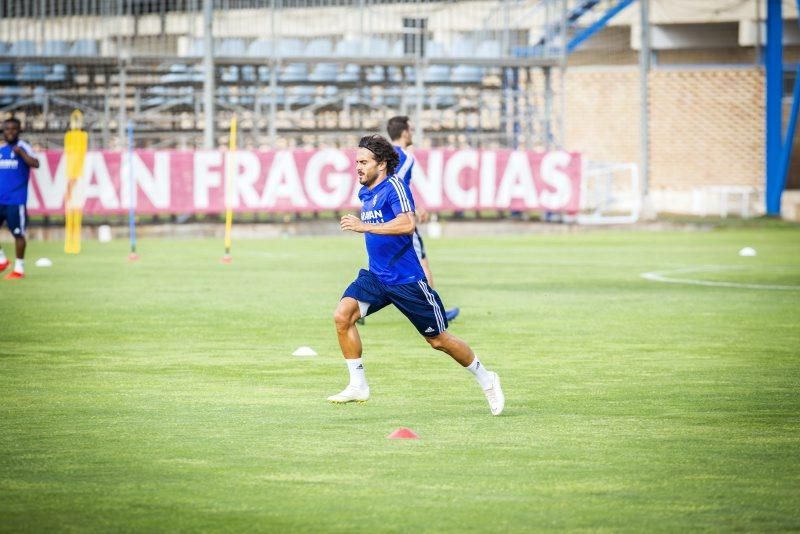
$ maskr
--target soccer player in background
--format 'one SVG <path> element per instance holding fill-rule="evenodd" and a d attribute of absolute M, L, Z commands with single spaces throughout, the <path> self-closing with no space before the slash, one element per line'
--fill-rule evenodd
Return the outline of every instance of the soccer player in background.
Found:
<path fill-rule="evenodd" d="M 387 123 L 387 131 L 397 153 L 399 157 L 399 163 L 395 173 L 409 188 L 412 177 L 412 171 L 415 161 L 411 153 L 406 152 L 407 148 L 413 144 L 412 129 L 408 116 L 396 116 L 389 119 Z M 413 236 L 414 248 L 422 266 L 429 286 L 433 289 L 434 283 L 432 274 L 422 238 L 418 228 L 415 228 Z M 416 220 L 423 223 L 428 221 L 429 215 L 425 209 L 417 207 L 416 212 Z M 453 321 L 458 315 L 460 310 L 457 306 L 445 311 L 448 322 Z"/>
<path fill-rule="evenodd" d="M 21 124 L 17 118 L 11 118 L 3 121 L 3 136 L 4 144 L 0 146 L 0 227 L 5 222 L 14 237 L 15 243 L 15 255 L 16 259 L 13 271 L 6 275 L 6 279 L 24 279 L 24 258 L 26 246 L 25 234 L 26 230 L 27 214 L 26 208 L 30 168 L 39 168 L 39 162 L 29 144 L 19 139 Z M 0 247 L 0 271 L 4 270 L 11 264 Z"/>
<path fill-rule="evenodd" d="M 361 138 L 356 157 L 356 169 L 361 187 L 359 194 L 362 205 L 360 218 L 350 214 L 343 216 L 340 222 L 341 230 L 364 233 L 369 262 L 369 270 L 361 269 L 357 277 L 345 291 L 336 309 L 334 317 L 339 343 L 350 373 L 350 382 L 343 391 L 328 398 L 330 402 L 341 403 L 367 400 L 370 395 L 362 359 L 362 345 L 356 325 L 357 318 L 374 313 L 390 304 L 394 305 L 411 321 L 418 331 L 433 348 L 444 352 L 472 373 L 483 390 L 493 415 L 499 415 L 503 410 L 505 401 L 498 374 L 487 370 L 465 342 L 446 331 L 448 324 L 439 295 L 429 286 L 418 258 L 413 249 L 413 236 L 415 228 L 414 202 L 408 187 L 394 172 L 400 160 L 391 143 L 380 135 L 372 135 Z"/>

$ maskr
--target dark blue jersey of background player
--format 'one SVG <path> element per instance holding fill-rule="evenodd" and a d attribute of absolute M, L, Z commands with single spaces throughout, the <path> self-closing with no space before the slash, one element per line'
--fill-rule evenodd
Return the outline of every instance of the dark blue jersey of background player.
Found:
<path fill-rule="evenodd" d="M 387 131 L 399 158 L 399 163 L 395 173 L 410 189 L 413 169 L 415 162 L 413 154 L 405 150 L 413 144 L 413 130 L 409 118 L 405 116 L 394 116 L 387 123 Z M 434 288 L 434 282 L 432 273 L 422 237 L 417 227 L 413 236 L 413 246 L 424 272 L 429 285 Z M 418 222 L 425 223 L 428 219 L 427 210 L 417 207 L 416 216 Z M 447 321 L 453 321 L 458 315 L 460 310 L 457 306 L 446 310 Z"/>
<path fill-rule="evenodd" d="M 24 278 L 24 257 L 26 246 L 26 237 L 27 212 L 26 207 L 28 192 L 30 169 L 39 167 L 39 162 L 30 146 L 25 142 L 20 140 L 21 124 L 19 120 L 12 118 L 3 122 L 3 143 L 0 147 L 0 226 L 6 224 L 14 237 L 15 243 L 16 261 L 13 271 L 7 275 L 5 279 L 19 279 Z M 0 249 L 0 271 L 6 270 L 10 263 L 2 249 Z"/>

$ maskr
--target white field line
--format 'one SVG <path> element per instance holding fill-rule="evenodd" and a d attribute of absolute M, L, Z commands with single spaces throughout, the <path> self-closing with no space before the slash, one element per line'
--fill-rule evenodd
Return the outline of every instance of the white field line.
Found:
<path fill-rule="evenodd" d="M 750 284 L 731 282 L 722 282 L 683 278 L 676 278 L 666 275 L 671 275 L 688 273 L 711 272 L 717 272 L 725 270 L 738 270 L 738 267 L 720 266 L 703 266 L 658 272 L 649 272 L 641 273 L 640 277 L 654 282 L 694 285 L 714 287 L 722 287 L 746 289 L 767 290 L 794 291 L 800 290 L 800 286 L 792 285 Z"/>

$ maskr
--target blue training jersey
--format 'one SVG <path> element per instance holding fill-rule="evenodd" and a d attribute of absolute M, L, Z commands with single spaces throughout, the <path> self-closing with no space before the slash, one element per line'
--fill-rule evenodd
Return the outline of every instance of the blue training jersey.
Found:
<path fill-rule="evenodd" d="M 0 205 L 23 205 L 27 203 L 29 175 L 30 173 L 30 168 L 23 159 L 15 154 L 12 150 L 14 145 L 4 144 L 0 146 Z M 31 156 L 37 158 L 29 144 L 21 140 L 16 143 Z"/>
<path fill-rule="evenodd" d="M 365 236 L 366 247 L 369 259 L 369 270 L 382 282 L 387 285 L 395 285 L 413 283 L 425 279 L 425 275 L 413 246 L 413 234 L 405 235 L 380 235 L 367 232 Z M 399 214 L 415 211 L 413 199 L 408 186 L 395 174 L 386 179 L 371 190 L 365 186 L 359 192 L 359 197 L 362 203 L 361 220 L 368 224 L 384 223 L 395 219 Z"/>
<path fill-rule="evenodd" d="M 394 148 L 400 159 L 396 173 L 396 174 L 409 188 L 412 177 L 412 171 L 415 160 L 412 154 L 406 152 L 400 147 L 394 144 Z"/>

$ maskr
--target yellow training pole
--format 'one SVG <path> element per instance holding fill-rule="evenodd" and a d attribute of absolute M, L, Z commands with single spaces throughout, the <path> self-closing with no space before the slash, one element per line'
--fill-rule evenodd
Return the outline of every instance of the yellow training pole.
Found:
<path fill-rule="evenodd" d="M 236 163 L 235 159 L 237 147 L 237 119 L 234 114 L 231 121 L 229 140 L 229 153 L 226 159 L 225 174 L 225 205 L 226 211 L 224 244 L 225 246 L 225 253 L 221 261 L 229 264 L 232 260 L 231 253 L 232 208 L 234 192 L 232 188 L 233 184 L 233 175 L 236 171 Z"/>
<path fill-rule="evenodd" d="M 70 116 L 70 129 L 65 135 L 64 141 L 66 164 L 67 184 L 64 204 L 65 208 L 65 253 L 78 254 L 81 248 L 81 235 L 82 209 L 80 200 L 74 198 L 78 179 L 82 176 L 84 163 L 88 146 L 88 133 L 82 129 L 83 123 L 83 115 L 77 108 Z"/>

